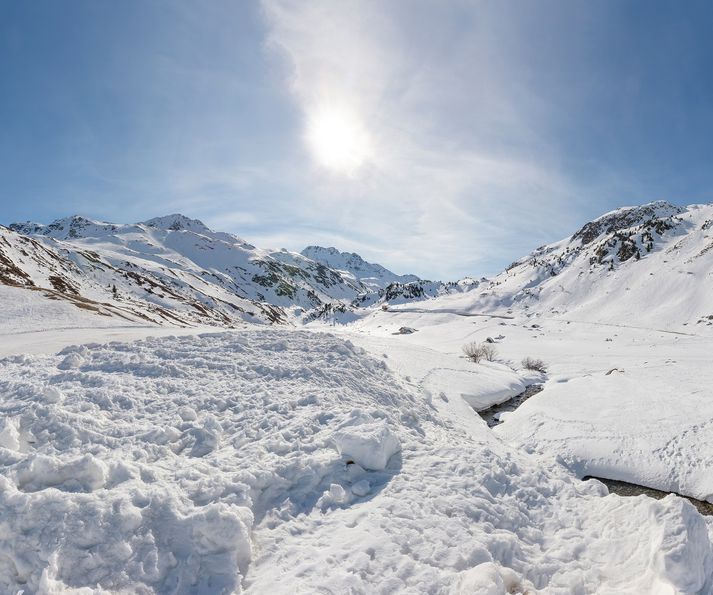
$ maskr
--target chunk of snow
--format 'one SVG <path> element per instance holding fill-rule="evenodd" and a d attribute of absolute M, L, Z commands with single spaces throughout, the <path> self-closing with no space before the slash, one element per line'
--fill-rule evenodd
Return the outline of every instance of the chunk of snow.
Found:
<path fill-rule="evenodd" d="M 71 492 L 91 492 L 100 488 L 105 484 L 107 475 L 107 465 L 89 453 L 82 457 L 66 463 L 59 458 L 42 455 L 37 455 L 31 458 L 18 469 L 16 476 L 18 488 L 26 492 L 33 492 L 52 487 Z"/>
<path fill-rule="evenodd" d="M 351 489 L 353 493 L 357 496 L 362 497 L 367 495 L 371 490 L 371 486 L 368 480 L 364 479 L 364 480 L 359 481 L 353 485 Z"/>
<path fill-rule="evenodd" d="M 50 385 L 43 388 L 42 392 L 45 402 L 50 403 L 58 403 L 62 401 L 64 397 L 63 393 L 55 386 Z"/>
<path fill-rule="evenodd" d="M 502 595 L 508 593 L 528 593 L 537 591 L 529 581 L 523 581 L 513 570 L 498 565 L 492 562 L 485 562 L 463 572 L 459 579 L 456 593 L 463 595 L 477 594 L 482 595 Z"/>
<path fill-rule="evenodd" d="M 178 412 L 179 415 L 183 421 L 193 421 L 197 419 L 197 414 L 194 409 L 188 406 L 184 406 L 179 409 Z"/>
<path fill-rule="evenodd" d="M 365 423 L 345 427 L 335 432 L 333 439 L 340 454 L 344 457 L 350 458 L 366 469 L 377 470 L 383 470 L 392 456 L 401 450 L 400 440 L 382 419 L 371 423 Z"/>
<path fill-rule="evenodd" d="M 77 368 L 81 366 L 83 362 L 83 358 L 79 354 L 75 353 L 70 353 L 59 363 L 57 367 L 61 370 L 67 370 Z"/>
<path fill-rule="evenodd" d="M 349 498 L 345 489 L 340 484 L 331 484 L 328 490 L 325 491 L 317 503 L 317 507 L 324 509 L 334 505 L 338 505 L 346 503 Z"/>
<path fill-rule="evenodd" d="M 347 466 L 347 475 L 350 481 L 354 482 L 363 476 L 366 471 L 362 466 L 352 461 Z"/>
<path fill-rule="evenodd" d="M 19 433 L 16 421 L 9 417 L 0 418 L 0 446 L 12 450 L 19 450 L 20 445 L 19 438 Z"/>
<path fill-rule="evenodd" d="M 202 457 L 212 452 L 218 448 L 222 431 L 218 422 L 212 418 L 208 418 L 203 427 L 199 427 L 191 428 L 188 433 L 194 441 L 190 454 L 194 457 Z"/>

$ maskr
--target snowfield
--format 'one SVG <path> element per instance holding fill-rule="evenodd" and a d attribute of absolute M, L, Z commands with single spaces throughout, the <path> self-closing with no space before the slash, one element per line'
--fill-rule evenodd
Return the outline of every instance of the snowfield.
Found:
<path fill-rule="evenodd" d="M 374 354 L 387 350 L 399 363 L 399 372 L 417 377 L 420 369 L 426 376 L 425 387 L 435 379 L 442 381 L 433 394 L 446 393 L 451 405 L 480 393 L 480 404 L 487 404 L 487 397 L 505 389 L 506 374 L 492 376 L 496 366 L 518 368 L 522 359 L 531 356 L 543 359 L 550 369 L 542 391 L 513 412 L 505 414 L 495 434 L 515 447 L 565 465 L 579 477 L 592 476 L 624 481 L 664 491 L 670 491 L 713 502 L 713 485 L 710 470 L 713 466 L 713 407 L 709 387 L 713 381 L 709 355 L 713 350 L 713 335 L 707 326 L 698 325 L 691 331 L 672 332 L 629 325 L 599 324 L 538 315 L 482 316 L 467 317 L 441 312 L 444 299 L 424 303 L 420 311 L 391 309 L 388 313 L 378 312 L 343 330 L 344 334 Z M 502 336 L 495 344 L 500 363 L 474 365 L 458 357 L 462 344 Z M 393 342 L 392 330 L 407 325 L 420 330 Z M 521 379 L 527 384 L 543 382 L 521 370 Z M 455 371 L 448 375 L 438 370 L 441 365 Z M 465 410 L 456 414 L 468 420 Z"/>
<path fill-rule="evenodd" d="M 444 380 L 435 381 L 444 390 L 424 389 L 423 378 L 400 373 L 398 351 L 420 333 L 392 340 L 393 349 L 378 355 L 383 338 L 362 333 L 372 355 L 351 342 L 330 334 L 264 329 L 69 347 L 56 355 L 19 355 L 0 360 L 0 591 L 4 593 L 274 593 L 395 593 L 709 593 L 713 588 L 713 524 L 682 499 L 620 498 L 595 481 L 582 482 L 560 465 L 502 443 L 472 411 L 455 407 L 460 379 L 450 393 Z M 502 371 L 502 385 L 513 381 L 508 372 Z M 497 366 L 486 373 L 495 381 Z"/>
<path fill-rule="evenodd" d="M 82 327 L 99 328 L 115 328 L 139 326 L 139 322 L 108 316 L 97 316 L 94 312 L 82 309 L 65 300 L 47 298 L 41 291 L 29 290 L 25 288 L 8 286 L 0 284 L 0 303 L 2 307 L 2 318 L 0 322 L 0 335 L 13 335 L 52 330 L 61 330 L 66 329 L 75 330 Z"/>

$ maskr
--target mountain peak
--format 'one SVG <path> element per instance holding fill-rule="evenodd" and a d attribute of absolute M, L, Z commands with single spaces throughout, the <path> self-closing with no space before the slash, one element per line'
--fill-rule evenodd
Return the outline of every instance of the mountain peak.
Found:
<path fill-rule="evenodd" d="M 580 239 L 583 245 L 588 244 L 601 235 L 629 228 L 654 219 L 664 219 L 683 213 L 685 209 L 664 201 L 655 201 L 644 205 L 619 208 L 604 214 L 586 224 L 572 236 L 573 240 Z"/>
<path fill-rule="evenodd" d="M 9 224 L 9 228 L 19 233 L 31 235 L 43 235 L 52 237 L 56 239 L 73 239 L 83 237 L 86 229 L 101 230 L 107 232 L 115 231 L 117 226 L 110 223 L 92 220 L 80 215 L 73 215 L 71 216 L 57 219 L 48 225 L 39 224 L 34 222 L 16 223 Z"/>
<path fill-rule="evenodd" d="M 365 261 L 361 256 L 355 253 L 343 252 L 334 247 L 324 247 L 312 245 L 302 250 L 301 254 L 306 257 L 336 270 L 373 288 L 384 288 L 392 283 L 408 283 L 421 280 L 414 275 L 398 275 L 378 264 Z"/>
<path fill-rule="evenodd" d="M 168 215 L 153 218 L 143 222 L 146 226 L 169 231 L 179 231 L 183 230 L 198 231 L 211 231 L 201 220 L 193 219 L 181 214 L 176 213 Z"/>
<path fill-rule="evenodd" d="M 325 247 L 317 245 L 311 245 L 302 250 L 301 254 L 315 260 L 319 259 L 309 255 L 328 257 L 338 257 L 341 259 L 352 259 L 354 262 L 367 263 L 359 254 L 351 252 L 341 251 L 335 247 Z"/>

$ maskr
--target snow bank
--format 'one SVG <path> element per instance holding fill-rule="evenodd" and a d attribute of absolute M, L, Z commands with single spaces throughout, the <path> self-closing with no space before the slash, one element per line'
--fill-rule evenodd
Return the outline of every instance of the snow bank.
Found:
<path fill-rule="evenodd" d="M 372 492 L 371 473 L 355 464 L 348 472 L 334 447 L 333 436 L 340 427 L 349 443 L 348 425 L 364 419 L 359 436 L 376 450 L 354 458 L 381 469 L 399 445 L 390 427 L 399 424 L 398 405 L 417 410 L 415 398 L 396 389 L 384 364 L 373 360 L 347 342 L 305 333 L 261 332 L 147 340 L 131 344 L 72 346 L 55 356 L 15 357 L 0 360 L 0 487 L 0 592 L 62 592 L 83 587 L 137 593 L 230 593 L 241 590 L 241 582 L 251 563 L 254 522 L 289 500 L 295 514 L 338 507 Z"/>
<path fill-rule="evenodd" d="M 560 382 L 550 382 L 543 391 L 510 414 L 494 432 L 510 443 L 529 452 L 537 452 L 559 460 L 579 476 L 593 476 L 624 481 L 665 491 L 670 491 L 713 502 L 713 422 L 713 404 L 707 392 L 700 390 L 701 374 L 698 370 L 699 365 L 694 358 L 691 363 L 671 361 L 669 365 L 631 364 L 622 372 L 608 374 L 604 371 Z M 696 352 L 690 345 L 689 358 Z"/>

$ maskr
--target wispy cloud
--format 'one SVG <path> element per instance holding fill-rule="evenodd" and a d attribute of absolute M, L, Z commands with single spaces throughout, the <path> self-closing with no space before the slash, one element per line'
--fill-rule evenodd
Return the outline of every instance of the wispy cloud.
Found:
<path fill-rule="evenodd" d="M 373 156 L 354 179 L 327 172 L 313 166 L 305 169 L 300 183 L 311 190 L 301 208 L 313 213 L 347 247 L 365 243 L 367 255 L 381 257 L 392 266 L 444 277 L 477 272 L 534 246 L 537 227 L 566 230 L 571 218 L 562 215 L 574 194 L 570 183 L 547 153 L 537 152 L 536 107 L 526 114 L 522 106 L 537 105 L 536 97 L 512 101 L 514 90 L 509 78 L 517 74 L 517 64 L 508 64 L 508 79 L 502 76 L 503 57 L 493 57 L 488 44 L 493 33 L 459 28 L 456 22 L 436 23 L 433 29 L 423 29 L 424 19 L 429 19 L 428 5 L 416 2 L 398 8 L 397 3 L 355 1 L 302 3 L 289 0 L 266 0 L 262 3 L 269 28 L 267 46 L 275 58 L 290 64 L 284 81 L 306 120 L 326 102 L 345 105 L 359 114 L 373 140 Z M 454 4 L 438 18 L 456 19 Z"/>

